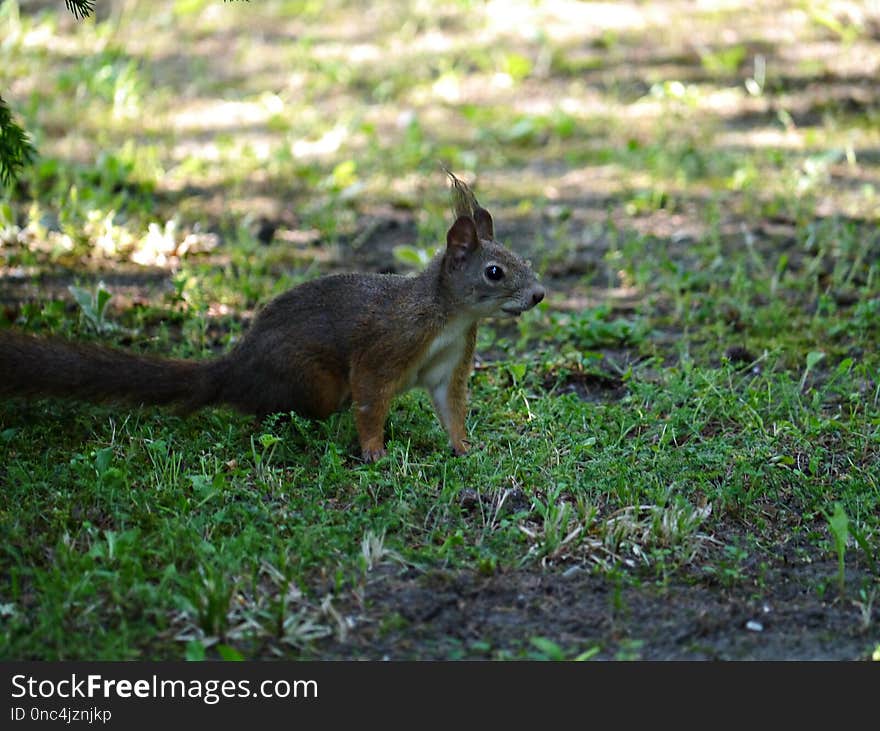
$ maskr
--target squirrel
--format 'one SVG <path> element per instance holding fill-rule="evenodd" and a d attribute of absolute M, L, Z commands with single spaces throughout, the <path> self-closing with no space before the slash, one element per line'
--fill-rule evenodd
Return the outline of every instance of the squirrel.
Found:
<path fill-rule="evenodd" d="M 94 402 L 116 400 L 142 404 L 176 404 L 186 413 L 209 405 L 226 405 L 261 418 L 273 412 L 290 412 L 320 420 L 352 403 L 363 460 L 372 463 L 385 455 L 384 426 L 393 396 L 415 387 L 426 388 L 456 456 L 468 452 L 465 425 L 468 379 L 472 369 L 478 321 L 489 316 L 516 316 L 540 303 L 546 294 L 528 263 L 495 240 L 492 216 L 477 201 L 468 186 L 447 170 L 451 180 L 455 221 L 447 232 L 446 245 L 420 275 L 357 273 L 323 276 L 292 288 L 266 304 L 240 341 L 226 354 L 207 360 L 187 360 L 137 355 L 113 348 L 0 329 L 0 395 L 70 397 Z"/>

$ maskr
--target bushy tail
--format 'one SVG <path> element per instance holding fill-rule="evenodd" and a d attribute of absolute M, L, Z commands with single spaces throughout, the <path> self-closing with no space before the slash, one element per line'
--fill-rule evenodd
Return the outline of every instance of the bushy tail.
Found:
<path fill-rule="evenodd" d="M 180 403 L 187 411 L 216 402 L 219 390 L 217 361 L 191 361 L 142 356 L 98 345 L 77 343 L 53 338 L 43 338 L 6 330 L 0 332 L 0 395 L 19 396 L 51 396 L 75 398 L 90 401 L 107 401 L 118 400 L 138 404 L 155 404 Z"/>

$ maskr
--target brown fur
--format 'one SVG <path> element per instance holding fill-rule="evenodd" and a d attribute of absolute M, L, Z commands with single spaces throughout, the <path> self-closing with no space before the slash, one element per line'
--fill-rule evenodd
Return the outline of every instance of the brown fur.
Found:
<path fill-rule="evenodd" d="M 177 403 L 189 410 L 224 403 L 244 412 L 260 415 L 290 411 L 321 420 L 354 400 L 357 429 L 364 458 L 370 462 L 384 455 L 384 424 L 393 396 L 414 386 L 427 388 L 456 455 L 467 451 L 465 424 L 468 378 L 472 368 L 477 322 L 485 316 L 519 313 L 535 305 L 545 295 L 527 263 L 493 240 L 491 216 L 479 206 L 465 185 L 453 177 L 460 200 L 473 200 L 473 206 L 463 210 L 457 198 L 457 218 L 447 235 L 447 245 L 422 274 L 414 277 L 372 274 L 348 274 L 323 277 L 294 288 L 274 299 L 261 311 L 242 341 L 226 355 L 201 362 L 141 356 L 109 348 L 0 330 L 0 395 L 73 397 L 88 400 L 118 400 L 147 404 Z M 489 280 L 486 267 L 496 267 L 505 273 L 500 281 Z"/>

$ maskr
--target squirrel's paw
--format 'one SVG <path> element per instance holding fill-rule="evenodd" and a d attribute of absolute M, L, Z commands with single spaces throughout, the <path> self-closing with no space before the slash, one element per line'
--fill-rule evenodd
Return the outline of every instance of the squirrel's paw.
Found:
<path fill-rule="evenodd" d="M 365 463 L 373 463 L 386 456 L 386 450 L 383 445 L 382 447 L 372 448 L 365 448 L 362 452 L 362 458 Z"/>
<path fill-rule="evenodd" d="M 471 446 L 468 441 L 462 440 L 461 441 L 452 445 L 453 454 L 456 456 L 462 456 L 466 454 L 469 450 Z"/>

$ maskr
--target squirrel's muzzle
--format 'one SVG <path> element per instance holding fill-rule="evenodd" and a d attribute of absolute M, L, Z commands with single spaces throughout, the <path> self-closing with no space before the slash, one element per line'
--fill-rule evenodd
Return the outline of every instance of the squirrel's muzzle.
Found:
<path fill-rule="evenodd" d="M 527 291 L 523 292 L 511 301 L 500 307 L 501 311 L 509 315 L 517 316 L 539 304 L 545 298 L 545 290 L 540 284 L 533 284 Z"/>
<path fill-rule="evenodd" d="M 540 303 L 545 297 L 545 291 L 543 287 L 537 284 L 533 289 L 531 293 L 531 303 L 530 307 L 533 307 Z"/>

